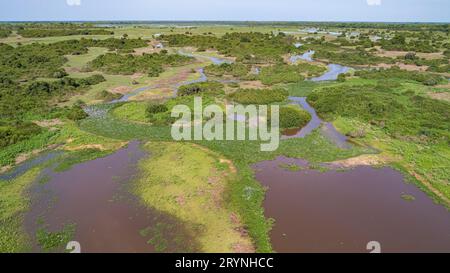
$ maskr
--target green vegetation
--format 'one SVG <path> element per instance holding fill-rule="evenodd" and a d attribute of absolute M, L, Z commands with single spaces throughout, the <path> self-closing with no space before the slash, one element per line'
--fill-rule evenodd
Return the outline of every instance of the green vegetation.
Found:
<path fill-rule="evenodd" d="M 402 193 L 401 197 L 403 200 L 408 201 L 414 201 L 416 199 L 413 195 L 403 194 Z"/>
<path fill-rule="evenodd" d="M 29 240 L 29 237 L 24 230 L 23 223 L 24 215 L 27 211 L 29 207 L 30 199 L 26 194 L 26 191 L 32 182 L 38 175 L 40 171 L 38 168 L 34 168 L 20 177 L 8 182 L 0 180 L 0 253 L 23 252 L 27 250 L 31 247 Z"/>
<path fill-rule="evenodd" d="M 410 71 L 403 70 L 397 67 L 393 67 L 389 69 L 372 70 L 368 71 L 366 70 L 356 71 L 355 75 L 365 79 L 377 79 L 382 80 L 390 78 L 395 78 L 399 79 L 410 80 L 422 83 L 422 84 L 431 86 L 436 85 L 445 81 L 445 80 L 442 76 L 429 73 Z"/>
<path fill-rule="evenodd" d="M 186 85 L 181 86 L 178 90 L 178 95 L 181 96 L 186 96 L 198 94 L 218 94 L 223 93 L 223 84 L 216 82 L 208 81 L 206 82 L 194 83 Z"/>
<path fill-rule="evenodd" d="M 364 50 L 348 50 L 341 52 L 337 52 L 324 50 L 316 50 L 315 57 L 319 59 L 324 59 L 330 62 L 337 63 L 345 65 L 367 65 L 383 63 L 390 64 L 394 63 L 394 59 L 387 57 L 381 57 L 371 54 Z"/>
<path fill-rule="evenodd" d="M 30 28 L 26 28 L 24 29 L 20 29 L 17 33 L 22 36 L 28 38 L 50 37 L 59 36 L 63 36 L 84 35 L 114 35 L 114 32 L 109 30 L 103 29 L 50 29 Z"/>
<path fill-rule="evenodd" d="M 40 127 L 33 123 L 24 123 L 14 124 L 3 122 L 0 125 L 0 148 L 2 148 L 30 138 L 34 135 L 38 134 L 42 131 Z"/>
<path fill-rule="evenodd" d="M 448 93 L 447 80 L 437 73 L 449 73 L 448 24 L 314 23 L 232 23 L 232 27 L 197 25 L 179 28 L 164 26 L 127 25 L 116 28 L 97 28 L 90 24 L 38 23 L 2 24 L 0 33 L 0 167 L 8 166 L 56 145 L 66 152 L 54 160 L 57 172 L 64 171 L 81 162 L 104 156 L 121 147 L 129 140 L 151 141 L 145 147 L 153 156 L 140 162 L 141 174 L 134 183 L 133 191 L 144 204 L 173 216 L 187 232 L 192 244 L 191 249 L 183 243 L 176 246 L 188 251 L 235 251 L 235 245 L 259 252 L 272 252 L 269 234 L 273 221 L 265 217 L 262 205 L 266 191 L 255 179 L 252 164 L 265 160 L 272 160 L 280 155 L 307 160 L 313 165 L 375 152 L 405 174 L 411 181 L 438 201 L 448 205 L 450 200 L 449 173 L 450 114 L 449 103 L 431 95 Z M 175 105 L 183 104 L 193 108 L 194 96 L 202 96 L 204 106 L 229 101 L 244 104 L 280 104 L 281 128 L 303 127 L 312 117 L 296 106 L 286 104 L 288 96 L 306 97 L 322 118 L 333 123 L 339 131 L 349 136 L 356 145 L 344 150 L 339 148 L 318 130 L 303 138 L 282 140 L 276 152 L 260 152 L 260 141 L 219 141 L 171 142 L 170 125 L 174 120 L 169 114 Z M 44 165 L 37 167 L 6 183 L 0 183 L 0 252 L 20 252 L 29 250 L 30 237 L 23 228 L 23 216 L 29 208 L 30 197 L 26 193 L 33 181 L 44 184 L 46 177 L 36 180 Z M 211 81 L 180 86 L 176 98 L 159 97 L 154 100 L 92 105 L 98 102 L 109 102 L 120 98 L 117 87 L 161 86 L 161 92 L 169 92 L 184 81 L 194 80 L 195 71 L 204 66 L 204 73 L 215 80 L 240 79 L 235 83 L 225 85 Z M 428 72 L 403 70 L 397 67 L 377 70 L 358 70 L 352 75 L 339 76 L 338 82 L 310 82 L 303 79 L 323 74 L 326 69 L 325 62 L 366 66 L 397 63 L 428 67 Z M 161 222 L 140 232 L 158 252 L 172 251 L 170 237 L 179 242 L 180 228 Z M 70 238 L 74 227 L 69 225 L 54 233 L 43 226 L 34 234 L 43 251 L 59 251 Z M 199 57 L 195 63 L 192 58 L 173 54 L 187 46 L 196 48 L 195 55 L 235 57 L 236 63 L 213 65 Z M 308 49 L 315 50 L 318 62 L 289 65 L 283 62 L 290 55 L 300 54 Z M 164 34 L 157 39 L 164 43 L 165 50 L 153 54 L 133 55 L 135 49 L 140 48 L 151 51 L 157 33 Z M 281 164 L 282 169 L 298 172 L 303 167 L 293 164 Z M 299 33 L 298 28 L 316 26 L 318 33 Z M 261 67 L 260 75 L 249 73 L 255 66 Z M 82 108 L 90 104 L 92 116 L 88 116 Z M 324 33 L 331 30 L 343 33 L 337 37 Z M 415 197 L 404 194 L 400 197 L 411 202 Z M 262 87 L 261 83 L 274 89 L 246 89 Z M 406 53 L 385 52 L 381 50 L 400 50 Z M 298 42 L 303 44 L 299 49 L 293 45 Z"/>
<path fill-rule="evenodd" d="M 248 64 L 273 63 L 277 63 L 282 62 L 282 55 L 293 52 L 297 49 L 293 45 L 291 37 L 286 36 L 282 34 L 278 35 L 258 33 L 234 33 L 228 33 L 219 38 L 210 35 L 204 36 L 197 35 L 195 36 L 175 34 L 177 35 L 163 35 L 160 39 L 167 41 L 169 45 L 178 47 L 191 46 L 197 47 L 201 51 L 208 49 L 218 50 L 220 54 L 237 57 L 237 62 Z"/>
<path fill-rule="evenodd" d="M 378 86 L 371 85 L 357 86 L 342 85 L 342 86 L 324 88 L 312 93 L 308 97 L 308 101 L 316 110 L 319 114 L 327 119 L 332 119 L 338 116 L 353 118 L 376 125 L 393 137 L 418 142 L 431 142 L 450 141 L 450 106 L 448 103 L 421 96 L 405 94 L 399 94 L 388 88 L 384 85 Z"/>
<path fill-rule="evenodd" d="M 224 63 L 220 65 L 210 65 L 205 67 L 204 70 L 205 74 L 209 76 L 221 77 L 225 75 L 227 75 L 239 78 L 244 78 L 250 71 L 249 67 L 243 64 L 235 63 L 232 64 Z"/>
<path fill-rule="evenodd" d="M 115 54 L 109 53 L 98 57 L 90 63 L 89 68 L 93 70 L 100 70 L 112 74 L 119 74 L 130 75 L 138 72 L 147 74 L 151 77 L 156 77 L 164 71 L 163 66 L 179 66 L 187 63 L 192 59 L 188 57 L 180 55 L 160 53 L 146 54 L 138 56 L 128 54 L 128 55 Z"/>
<path fill-rule="evenodd" d="M 283 65 L 275 65 L 277 66 L 264 67 L 259 74 L 259 78 L 263 84 L 270 85 L 281 83 L 292 83 L 301 81 L 306 78 L 298 72 L 293 66 Z"/>
<path fill-rule="evenodd" d="M 44 227 L 39 228 L 36 232 L 36 237 L 38 244 L 42 249 L 43 251 L 48 252 L 63 251 L 68 242 L 72 239 L 75 232 L 75 225 L 71 224 L 72 225 L 65 225 L 61 231 L 51 232 Z"/>
<path fill-rule="evenodd" d="M 277 102 L 281 102 L 285 101 L 288 97 L 288 91 L 281 89 L 240 89 L 235 92 L 228 95 L 228 98 L 233 101 L 242 104 L 255 104 L 260 105 L 265 104 L 269 104 Z"/>
<path fill-rule="evenodd" d="M 252 250 L 253 246 L 249 237 L 243 237 L 238 230 L 240 221 L 239 216 L 235 216 L 236 220 L 232 222 L 233 211 L 229 208 L 225 199 L 224 192 L 233 177 L 232 166 L 227 166 L 226 170 L 222 170 L 220 158 L 213 153 L 199 148 L 191 144 L 173 143 L 152 143 L 146 145 L 147 150 L 152 153 L 152 157 L 141 162 L 142 178 L 136 181 L 134 191 L 146 205 L 167 213 L 176 217 L 185 223 L 185 227 L 193 234 L 195 234 L 202 252 L 235 252 L 237 245 L 243 248 Z M 155 237 L 152 242 L 160 245 L 159 250 L 165 246 Z"/>
<path fill-rule="evenodd" d="M 116 100 L 117 100 L 123 97 L 123 95 L 122 94 L 109 92 L 105 90 L 103 90 L 98 94 L 96 98 L 105 102 L 110 102 Z"/>
<path fill-rule="evenodd" d="M 306 125 L 308 124 L 311 119 L 311 115 L 306 111 L 299 108 L 298 106 L 294 105 L 288 105 L 290 106 L 285 106 L 280 108 L 280 128 L 284 129 L 295 128 L 302 128 Z"/>

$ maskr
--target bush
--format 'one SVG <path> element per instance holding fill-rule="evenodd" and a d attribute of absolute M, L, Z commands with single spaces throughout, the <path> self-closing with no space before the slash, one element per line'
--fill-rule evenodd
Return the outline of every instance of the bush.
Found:
<path fill-rule="evenodd" d="M 5 146 L 11 145 L 20 141 L 28 139 L 34 135 L 38 134 L 42 131 L 40 127 L 33 123 L 28 122 L 24 123 L 20 123 L 12 124 L 4 123 L 0 123 L 0 148 L 7 147 Z"/>
<path fill-rule="evenodd" d="M 365 79 L 378 79 L 383 80 L 391 78 L 403 79 L 407 80 L 411 80 L 419 82 L 425 85 L 435 85 L 441 83 L 439 82 L 444 82 L 445 78 L 439 75 L 428 73 L 412 71 L 403 70 L 398 67 L 393 67 L 388 69 L 370 70 L 360 70 L 355 72 L 355 76 L 358 76 Z"/>
<path fill-rule="evenodd" d="M 181 96 L 186 96 L 198 94 L 203 93 L 210 93 L 217 94 L 223 92 L 223 84 L 216 82 L 209 81 L 207 82 L 195 83 L 181 86 L 178 90 L 178 95 Z"/>
<path fill-rule="evenodd" d="M 227 97 L 237 103 L 246 104 L 268 104 L 277 102 L 281 102 L 285 101 L 288 97 L 288 91 L 281 89 L 239 89 L 239 90 L 231 94 Z"/>
<path fill-rule="evenodd" d="M 163 104 L 159 104 L 151 103 L 147 106 L 146 111 L 148 113 L 146 114 L 151 115 L 159 113 L 167 112 L 168 110 L 167 106 Z"/>
<path fill-rule="evenodd" d="M 423 141 L 423 139 L 430 141 L 450 141 L 450 106 L 447 102 L 436 100 L 426 97 L 416 96 L 414 92 L 404 92 L 399 94 L 391 89 L 381 88 L 377 85 L 341 85 L 343 86 L 327 87 L 321 89 L 317 89 L 308 96 L 308 101 L 324 119 L 331 120 L 340 116 L 356 119 L 366 123 L 369 123 L 384 130 L 393 137 L 404 139 Z"/>
<path fill-rule="evenodd" d="M 292 83 L 302 81 L 305 79 L 301 74 L 294 70 L 288 65 L 277 65 L 275 66 L 262 68 L 260 73 L 259 78 L 263 84 L 268 85 L 273 85 L 279 83 Z"/>
<path fill-rule="evenodd" d="M 220 65 L 210 65 L 205 67 L 204 71 L 207 75 L 211 76 L 219 76 L 228 75 L 241 78 L 246 76 L 250 71 L 250 70 L 247 65 L 235 63 L 232 64 L 224 63 Z"/>
<path fill-rule="evenodd" d="M 88 114 L 79 106 L 72 106 L 74 107 L 70 108 L 67 114 L 67 117 L 68 119 L 76 121 L 84 119 L 88 117 Z"/>
<path fill-rule="evenodd" d="M 280 108 L 280 128 L 282 129 L 297 128 L 301 128 L 308 124 L 311 119 L 311 115 L 306 111 L 301 109 L 296 106 L 286 106 Z"/>
<path fill-rule="evenodd" d="M 117 100 L 123 97 L 123 95 L 118 93 L 112 93 L 105 90 L 103 90 L 98 94 L 97 99 L 104 100 L 102 101 L 108 102 L 112 101 Z"/>

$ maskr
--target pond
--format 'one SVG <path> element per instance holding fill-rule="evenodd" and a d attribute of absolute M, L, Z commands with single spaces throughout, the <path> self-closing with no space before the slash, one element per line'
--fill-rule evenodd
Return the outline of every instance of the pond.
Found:
<path fill-rule="evenodd" d="M 183 228 L 175 219 L 151 209 L 144 207 L 130 192 L 130 181 L 138 175 L 137 164 L 139 159 L 147 156 L 140 148 L 138 142 L 132 142 L 128 146 L 108 156 L 79 164 L 64 172 L 55 172 L 50 168 L 45 170 L 41 175 L 41 179 L 46 177 L 46 182 L 36 184 L 31 190 L 32 202 L 31 209 L 25 217 L 26 228 L 29 234 L 34 235 L 36 231 L 43 227 L 52 232 L 63 230 L 64 225 L 75 224 L 75 232 L 73 240 L 80 243 L 82 252 L 147 252 L 166 251 L 173 252 L 191 250 L 182 245 L 180 238 L 188 238 L 183 236 Z M 33 251 L 41 251 L 36 243 Z M 179 238 L 175 241 L 171 239 Z"/>
<path fill-rule="evenodd" d="M 271 241 L 276 252 L 369 252 L 366 248 L 368 242 L 375 241 L 381 243 L 381 252 L 450 252 L 450 213 L 442 206 L 436 204 L 423 192 L 414 185 L 406 183 L 401 173 L 388 167 L 376 169 L 368 166 L 345 171 L 337 170 L 322 171 L 309 169 L 307 161 L 280 157 L 275 160 L 258 163 L 253 166 L 256 173 L 256 179 L 268 188 L 264 204 L 266 217 L 274 218 L 276 222 L 271 233 Z M 284 166 L 297 166 L 289 170 Z"/>

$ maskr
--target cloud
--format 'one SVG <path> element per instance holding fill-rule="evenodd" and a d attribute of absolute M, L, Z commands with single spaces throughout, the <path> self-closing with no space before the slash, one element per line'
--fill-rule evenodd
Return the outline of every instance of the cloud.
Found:
<path fill-rule="evenodd" d="M 67 5 L 72 6 L 80 6 L 81 4 L 81 0 L 66 0 Z"/>
<path fill-rule="evenodd" d="M 382 4 L 382 0 L 366 0 L 368 5 L 371 6 L 380 6 Z"/>

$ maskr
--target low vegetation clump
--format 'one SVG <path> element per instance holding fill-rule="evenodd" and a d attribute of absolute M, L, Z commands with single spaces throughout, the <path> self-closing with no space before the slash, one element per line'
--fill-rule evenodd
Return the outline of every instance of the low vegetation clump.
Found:
<path fill-rule="evenodd" d="M 353 50 L 337 51 L 320 50 L 316 50 L 315 57 L 319 59 L 327 60 L 330 62 L 337 63 L 345 65 L 373 65 L 383 63 L 392 64 L 396 61 L 394 59 L 387 57 L 382 57 L 371 54 L 364 50 Z"/>
<path fill-rule="evenodd" d="M 160 38 L 167 41 L 170 46 L 184 47 L 185 46 L 193 46 L 202 50 L 209 49 L 217 50 L 223 55 L 236 57 L 238 62 L 249 64 L 276 63 L 282 62 L 282 55 L 296 51 L 296 49 L 293 45 L 292 37 L 287 36 L 281 33 L 278 35 L 252 32 L 248 33 L 238 33 L 234 32 L 225 34 L 221 37 L 212 36 L 190 35 L 179 34 L 173 35 L 164 35 Z"/>
<path fill-rule="evenodd" d="M 18 86 L 13 83 L 0 85 L 0 118 L 7 120 L 19 120 L 28 117 L 32 114 L 43 117 L 59 117 L 65 114 L 64 109 L 53 106 L 52 102 L 59 101 L 64 101 L 67 97 L 87 89 L 91 86 L 105 81 L 104 77 L 100 75 L 94 75 L 87 78 L 76 79 L 67 77 L 54 81 L 36 81 L 32 83 Z"/>
<path fill-rule="evenodd" d="M 224 86 L 222 83 L 210 81 L 206 81 L 208 82 L 194 83 L 190 84 L 181 86 L 178 90 L 178 95 L 181 96 L 187 96 L 201 94 L 218 94 L 223 93 L 223 90 Z"/>
<path fill-rule="evenodd" d="M 112 74 L 116 74 L 131 75 L 138 72 L 147 74 L 151 77 L 156 77 L 164 71 L 164 66 L 179 66 L 188 63 L 191 59 L 190 57 L 182 56 L 182 55 L 158 53 L 148 54 L 137 56 L 129 54 L 126 55 L 109 53 L 98 57 L 89 64 L 89 69 L 103 71 Z"/>
<path fill-rule="evenodd" d="M 301 128 L 308 124 L 311 119 L 311 115 L 306 111 L 301 109 L 297 106 L 291 105 L 287 106 L 285 106 L 280 108 L 280 128 L 283 129 L 297 128 Z"/>
<path fill-rule="evenodd" d="M 0 38 L 4 38 L 8 37 L 11 33 L 11 31 L 7 29 L 0 29 Z"/>
<path fill-rule="evenodd" d="M 410 51 L 429 53 L 434 52 L 439 52 L 439 47 L 429 41 L 431 40 L 429 36 L 423 36 L 419 38 L 409 39 L 408 42 L 408 37 L 403 34 L 396 34 L 393 38 L 389 39 L 382 39 L 379 43 L 383 49 L 387 50 Z"/>
<path fill-rule="evenodd" d="M 308 95 L 308 101 L 322 117 L 330 120 L 340 116 L 344 117 L 357 119 L 374 125 L 382 129 L 390 135 L 396 138 L 418 142 L 450 142 L 450 105 L 446 102 L 436 100 L 426 97 L 407 93 L 399 94 L 394 91 L 383 86 L 365 85 L 362 86 L 342 85 L 341 86 L 329 87 L 317 90 Z"/>
<path fill-rule="evenodd" d="M 97 96 L 97 99 L 102 100 L 105 102 L 110 102 L 116 100 L 117 100 L 123 97 L 123 95 L 118 93 L 113 93 L 106 90 L 102 90 Z"/>
<path fill-rule="evenodd" d="M 270 85 L 281 83 L 292 83 L 302 81 L 306 78 L 293 68 L 287 65 L 275 65 L 277 66 L 266 67 L 262 69 L 259 75 L 259 78 L 263 84 Z"/>
<path fill-rule="evenodd" d="M 415 81 L 430 86 L 436 85 L 445 81 L 445 80 L 442 76 L 429 73 L 420 72 L 403 70 L 398 67 L 393 67 L 389 69 L 369 70 L 362 70 L 355 72 L 355 76 L 358 76 L 365 79 L 375 79 L 382 80 L 392 78 Z"/>
<path fill-rule="evenodd" d="M 88 114 L 83 110 L 81 106 L 77 105 L 74 105 L 69 109 L 67 114 L 67 118 L 74 121 L 78 121 L 84 119 L 88 117 Z"/>
<path fill-rule="evenodd" d="M 42 129 L 34 123 L 28 122 L 11 123 L 5 122 L 0 122 L 0 148 L 2 148 L 30 138 L 35 135 L 41 133 Z"/>
<path fill-rule="evenodd" d="M 228 98 L 233 101 L 242 104 L 260 104 L 258 105 L 268 104 L 285 101 L 288 97 L 288 91 L 281 89 L 240 89 L 233 93 L 228 95 Z"/>
<path fill-rule="evenodd" d="M 23 175 L 10 181 L 0 181 L 0 253 L 13 253 L 29 251 L 31 247 L 30 239 L 24 229 L 23 222 L 25 213 L 28 211 L 30 203 L 30 199 L 26 192 L 34 180 L 38 175 L 40 171 L 38 167 L 30 170 Z"/>
<path fill-rule="evenodd" d="M 246 76 L 250 71 L 249 67 L 243 64 L 235 63 L 232 64 L 224 63 L 220 65 L 210 65 L 206 67 L 205 66 L 204 72 L 209 76 L 213 76 L 220 77 L 225 75 L 227 76 L 231 76 L 239 78 L 242 78 Z"/>

